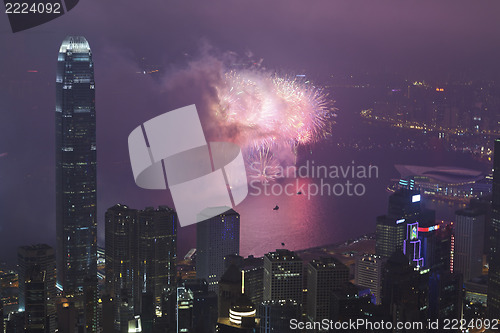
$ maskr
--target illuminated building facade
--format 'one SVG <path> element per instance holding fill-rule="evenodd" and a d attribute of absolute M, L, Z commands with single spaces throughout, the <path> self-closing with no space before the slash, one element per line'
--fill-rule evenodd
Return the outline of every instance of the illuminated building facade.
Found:
<path fill-rule="evenodd" d="M 302 306 L 303 268 L 303 263 L 301 258 L 293 252 L 285 249 L 278 249 L 274 252 L 267 253 L 264 257 L 264 293 L 263 297 L 264 301 L 280 301 L 293 300 Z"/>
<path fill-rule="evenodd" d="M 290 320 L 300 318 L 300 306 L 297 302 L 289 300 L 290 301 L 265 301 L 261 303 L 258 308 L 258 316 L 260 320 L 260 333 L 286 332 L 290 332 Z"/>
<path fill-rule="evenodd" d="M 56 201 L 57 259 L 57 281 L 64 294 L 69 295 L 83 292 L 85 278 L 97 276 L 97 230 L 96 207 L 96 123 L 94 70 L 91 50 L 86 38 L 79 36 L 70 36 L 63 41 L 59 51 L 57 67 L 56 88 Z"/>
<path fill-rule="evenodd" d="M 210 291 L 218 292 L 218 283 L 225 270 L 225 257 L 231 255 L 238 255 L 240 248 L 240 214 L 231 209 L 224 213 L 208 219 L 200 218 L 203 221 L 196 224 L 197 240 L 196 277 L 200 279 L 205 279 L 208 283 Z M 200 215 L 204 216 L 203 211 Z"/>
<path fill-rule="evenodd" d="M 168 291 L 176 291 L 177 216 L 174 210 L 166 206 L 161 206 L 157 209 L 149 207 L 143 210 L 132 209 L 125 205 L 118 204 L 108 209 L 105 215 L 106 255 L 106 286 L 107 292 L 113 299 L 114 325 L 117 330 L 123 331 L 127 329 L 129 321 L 134 319 L 134 315 L 140 314 L 140 309 L 152 306 L 157 317 L 162 311 L 162 298 Z M 151 300 L 152 304 L 143 304 Z M 144 325 L 149 325 L 149 321 L 145 321 Z"/>
<path fill-rule="evenodd" d="M 36 245 L 19 247 L 18 251 L 19 279 L 19 311 L 26 311 L 26 297 L 27 293 L 26 288 L 26 284 L 35 266 L 38 267 L 39 274 L 35 274 L 38 280 L 43 272 L 43 278 L 41 282 L 45 288 L 44 293 L 46 297 L 44 304 L 46 313 L 49 319 L 49 323 L 48 328 L 49 332 L 55 332 L 56 328 L 55 316 L 56 310 L 55 306 L 56 294 L 56 262 L 54 249 L 48 245 L 44 244 L 38 244 Z M 36 286 L 33 283 L 32 287 Z"/>
<path fill-rule="evenodd" d="M 320 321 L 324 319 L 328 319 L 330 314 L 330 293 L 343 287 L 349 281 L 349 268 L 333 257 L 310 261 L 307 267 L 307 315 L 310 321 Z"/>
<path fill-rule="evenodd" d="M 470 209 L 456 210 L 454 248 L 454 271 L 462 274 L 465 282 L 482 275 L 483 250 L 484 234 L 484 214 L 479 211 Z"/>
<path fill-rule="evenodd" d="M 375 255 L 367 254 L 359 257 L 356 263 L 355 275 L 356 285 L 357 285 L 369 288 L 371 293 L 373 297 L 372 299 L 373 303 L 378 305 L 381 304 L 381 294 L 382 280 L 383 266 L 385 261 L 382 257 Z"/>

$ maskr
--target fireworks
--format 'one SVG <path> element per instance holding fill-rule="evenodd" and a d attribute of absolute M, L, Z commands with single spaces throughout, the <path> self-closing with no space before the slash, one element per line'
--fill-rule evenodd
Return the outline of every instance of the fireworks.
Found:
<path fill-rule="evenodd" d="M 214 106 L 216 120 L 220 129 L 235 142 L 242 147 L 248 163 L 253 165 L 253 177 L 266 181 L 274 179 L 280 175 L 275 172 L 281 164 L 295 163 L 295 154 L 298 146 L 312 144 L 321 140 L 330 134 L 334 109 L 331 101 L 325 92 L 308 81 L 295 78 L 283 77 L 259 69 L 257 70 L 230 71 L 224 74 L 223 80 L 215 86 L 219 103 Z"/>

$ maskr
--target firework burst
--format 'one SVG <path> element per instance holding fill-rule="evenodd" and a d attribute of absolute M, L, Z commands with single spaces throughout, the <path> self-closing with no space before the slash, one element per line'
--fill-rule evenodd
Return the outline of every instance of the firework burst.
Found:
<path fill-rule="evenodd" d="M 284 164 L 295 164 L 295 156 L 298 146 L 314 144 L 330 134 L 334 110 L 333 102 L 323 90 L 308 81 L 286 76 L 281 77 L 274 73 L 270 73 L 260 69 L 239 71 L 232 70 L 223 75 L 223 79 L 215 87 L 217 92 L 218 104 L 214 106 L 215 118 L 221 131 L 226 131 L 224 136 L 230 138 L 242 148 L 248 163 L 258 164 L 260 168 L 255 168 L 253 176 L 267 182 L 280 176 L 275 172 Z"/>

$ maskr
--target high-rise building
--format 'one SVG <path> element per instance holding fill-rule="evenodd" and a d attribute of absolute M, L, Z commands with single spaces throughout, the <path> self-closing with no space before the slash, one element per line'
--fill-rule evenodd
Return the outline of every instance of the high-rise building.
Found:
<path fill-rule="evenodd" d="M 382 257 L 389 258 L 394 252 L 398 251 L 402 251 L 405 238 L 406 230 L 406 224 L 404 218 L 392 218 L 385 215 L 377 217 L 376 228 L 376 254 Z"/>
<path fill-rule="evenodd" d="M 184 287 L 192 292 L 194 297 L 193 310 L 193 332 L 202 333 L 209 333 L 213 332 L 217 322 L 218 304 L 218 298 L 214 291 L 208 291 L 208 284 L 205 280 L 195 279 L 183 281 Z"/>
<path fill-rule="evenodd" d="M 402 252 L 395 252 L 387 261 L 384 268 L 382 292 L 382 306 L 386 312 L 390 315 L 395 328 L 397 322 L 412 321 L 423 321 L 427 319 L 428 309 L 428 270 L 419 270 L 414 267 Z M 401 332 L 399 329 L 393 332 Z"/>
<path fill-rule="evenodd" d="M 379 256 L 368 254 L 359 257 L 356 263 L 355 272 L 355 280 L 357 285 L 369 288 L 372 295 L 372 299 L 373 303 L 378 305 L 381 304 L 381 295 L 382 279 L 383 267 L 385 260 Z"/>
<path fill-rule="evenodd" d="M 290 326 L 290 320 L 300 318 L 300 305 L 295 301 L 287 300 L 289 301 L 265 301 L 260 304 L 258 308 L 258 316 L 260 319 L 260 333 L 271 333 L 276 332 L 291 333 L 295 331 Z"/>
<path fill-rule="evenodd" d="M 293 252 L 286 249 L 278 249 L 274 252 L 267 253 L 264 257 L 264 293 L 263 297 L 264 301 L 282 301 L 291 300 L 297 302 L 301 307 L 303 295 L 303 263 L 301 258 Z"/>
<path fill-rule="evenodd" d="M 263 301 L 263 281 L 264 271 L 263 264 L 264 260 L 263 257 L 256 257 L 250 256 L 244 259 L 241 269 L 243 273 L 243 288 L 244 294 L 248 296 L 252 302 L 256 306 Z"/>
<path fill-rule="evenodd" d="M 488 288 L 487 306 L 488 310 L 488 316 L 493 319 L 500 319 L 500 139 L 496 139 L 494 149 L 495 154 L 493 168 L 494 168 L 493 177 L 492 201 L 491 224 L 490 223 L 491 237 L 489 259 Z"/>
<path fill-rule="evenodd" d="M 389 201 L 387 215 L 377 217 L 376 236 L 376 254 L 380 256 L 388 258 L 396 251 L 403 251 L 415 266 L 423 266 L 423 260 L 420 255 L 420 241 L 418 238 L 418 229 L 420 224 L 425 225 L 434 223 L 435 217 L 435 211 L 424 209 L 421 205 L 421 196 L 418 190 L 400 189 L 389 197 Z"/>
<path fill-rule="evenodd" d="M 374 306 L 371 301 L 371 293 L 364 287 L 354 285 L 350 283 L 346 283 L 342 288 L 331 292 L 331 297 L 330 312 L 328 316 L 328 319 L 335 321 L 349 322 L 349 320 L 354 321 L 361 319 L 375 319 L 372 317 Z M 354 330 L 345 329 L 348 332 L 353 332 Z"/>
<path fill-rule="evenodd" d="M 156 313 L 161 313 L 161 307 L 162 297 L 165 292 L 176 289 L 177 228 L 177 215 L 174 210 L 166 206 L 159 206 L 158 210 L 148 206 L 143 210 L 138 211 L 137 218 L 137 232 L 138 260 L 139 288 L 140 292 L 152 294 L 154 298 Z"/>
<path fill-rule="evenodd" d="M 118 329 L 133 318 L 121 316 L 119 304 L 123 298 L 130 299 L 132 304 L 138 306 L 139 302 L 138 279 L 138 275 L 137 266 L 138 262 L 137 253 L 137 211 L 124 205 L 118 204 L 106 210 L 105 217 L 105 236 L 106 248 L 105 252 L 106 272 L 106 290 L 113 301 L 114 307 L 115 328 Z"/>
<path fill-rule="evenodd" d="M 462 301 L 462 276 L 458 273 L 451 273 L 451 256 L 453 229 L 453 224 L 438 223 L 434 225 L 424 226 L 419 226 L 419 238 L 421 241 L 422 256 L 424 260 L 424 269 L 429 269 L 429 316 L 432 320 L 459 319 L 461 315 Z"/>
<path fill-rule="evenodd" d="M 135 316 L 141 314 L 143 309 L 153 308 L 155 314 L 161 313 L 163 295 L 168 292 L 176 290 L 176 277 L 177 219 L 175 211 L 163 205 L 156 209 L 149 207 L 143 210 L 132 209 L 125 205 L 117 204 L 107 210 L 105 215 L 106 255 L 106 290 L 112 300 L 115 330 L 126 331 L 130 320 L 134 320 Z M 140 318 L 145 330 L 151 322 L 148 318 L 150 310 L 147 315 Z M 152 304 L 143 304 L 151 300 Z"/>
<path fill-rule="evenodd" d="M 194 296 L 192 291 L 183 287 L 178 287 L 177 290 L 177 332 L 189 332 L 192 330 L 193 322 L 193 310 Z"/>
<path fill-rule="evenodd" d="M 318 259 L 310 262 L 307 267 L 307 315 L 310 321 L 321 321 L 324 319 L 328 319 L 330 314 L 330 296 L 332 291 L 339 289 L 347 283 L 349 279 L 349 268 L 338 260 L 332 257 Z"/>
<path fill-rule="evenodd" d="M 204 212 L 199 215 L 202 222 L 197 223 L 197 240 L 196 269 L 196 277 L 200 279 L 205 279 L 209 285 L 209 290 L 218 292 L 218 283 L 224 272 L 225 264 L 225 257 L 229 255 L 239 254 L 240 234 L 240 215 L 232 209 L 230 209 L 224 213 L 208 219 L 203 220 Z M 208 207 L 206 213 L 211 217 Z"/>
<path fill-rule="evenodd" d="M 234 300 L 243 294 L 242 274 L 237 265 L 231 264 L 222 276 L 219 281 L 218 288 L 218 314 L 219 318 L 229 318 L 229 311 Z"/>
<path fill-rule="evenodd" d="M 483 251 L 484 231 L 484 214 L 479 211 L 470 209 L 456 210 L 455 228 L 454 249 L 454 272 L 461 273 L 465 282 L 473 278 L 480 276 L 482 273 Z"/>
<path fill-rule="evenodd" d="M 46 289 L 44 292 L 46 296 L 45 304 L 49 323 L 48 328 L 50 332 L 55 332 L 56 328 L 56 320 L 55 316 L 56 310 L 55 304 L 56 298 L 56 269 L 55 252 L 53 248 L 45 244 L 38 244 L 36 245 L 19 247 L 18 251 L 19 279 L 19 311 L 25 311 L 26 305 L 26 281 L 29 280 L 29 276 L 33 271 L 33 267 L 37 266 L 39 270 L 43 272 L 43 284 Z"/>
<path fill-rule="evenodd" d="M 47 299 L 47 289 L 46 271 L 41 269 L 41 267 L 37 265 L 31 265 L 26 274 L 24 289 L 25 311 L 25 332 L 32 333 L 45 333 L 49 331 L 50 321 L 48 314 Z"/>
<path fill-rule="evenodd" d="M 56 84 L 56 194 L 57 266 L 57 281 L 64 294 L 71 295 L 83 292 L 85 278 L 97 276 L 97 255 L 96 182 L 96 127 L 94 71 L 91 48 L 83 36 L 70 36 L 65 38 L 61 45 L 58 56 Z"/>

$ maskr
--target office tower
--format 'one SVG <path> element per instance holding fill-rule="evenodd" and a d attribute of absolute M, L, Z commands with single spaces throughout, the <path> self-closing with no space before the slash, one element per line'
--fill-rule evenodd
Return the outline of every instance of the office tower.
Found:
<path fill-rule="evenodd" d="M 484 215 L 479 211 L 468 209 L 455 211 L 456 220 L 454 225 L 455 229 L 454 254 L 454 271 L 462 274 L 465 282 L 473 278 L 480 276 L 482 273 L 483 249 L 484 233 Z"/>
<path fill-rule="evenodd" d="M 234 300 L 241 296 L 243 292 L 242 287 L 242 274 L 237 265 L 231 264 L 222 276 L 219 281 L 218 296 L 218 314 L 219 318 L 229 318 L 229 311 Z"/>
<path fill-rule="evenodd" d="M 492 319 L 500 319 L 500 139 L 496 139 L 494 149 L 495 154 L 493 168 L 494 168 L 493 177 L 492 201 L 491 224 L 491 239 L 489 257 L 488 290 L 487 306 L 488 310 L 488 316 Z"/>
<path fill-rule="evenodd" d="M 416 270 L 405 255 L 401 252 L 395 252 L 387 261 L 384 270 L 382 292 L 382 306 L 390 316 L 395 328 L 397 322 L 414 321 L 423 321 L 427 319 L 428 307 L 428 270 Z"/>
<path fill-rule="evenodd" d="M 371 293 L 373 297 L 372 300 L 374 304 L 379 305 L 381 304 L 381 295 L 382 279 L 383 267 L 385 260 L 379 256 L 370 254 L 366 254 L 359 257 L 356 262 L 355 273 L 355 280 L 357 285 L 369 288 Z"/>
<path fill-rule="evenodd" d="M 169 290 L 175 290 L 176 286 L 176 265 L 177 243 L 177 216 L 174 210 L 166 206 L 159 206 L 158 210 L 148 206 L 143 210 L 138 211 L 137 216 L 137 233 L 138 259 L 139 289 L 143 293 L 151 293 L 153 296 L 157 313 L 161 313 L 161 304 L 163 294 Z"/>
<path fill-rule="evenodd" d="M 37 265 L 32 265 L 27 271 L 26 273 L 24 289 L 25 311 L 25 330 L 29 333 L 45 333 L 49 331 L 50 322 L 47 309 L 47 289 L 46 271 L 41 269 L 41 267 Z"/>
<path fill-rule="evenodd" d="M 421 196 L 417 190 L 400 189 L 389 197 L 389 201 L 387 215 L 377 217 L 376 236 L 376 254 L 380 256 L 388 258 L 396 251 L 403 251 L 413 263 L 418 266 L 422 265 L 423 261 L 419 253 L 420 244 L 418 238 L 418 228 L 420 224 L 426 225 L 434 223 L 435 217 L 435 212 L 421 207 Z"/>
<path fill-rule="evenodd" d="M 417 190 L 400 189 L 394 193 L 389 197 L 389 201 L 387 215 L 392 218 L 404 218 L 408 222 L 412 223 L 418 220 L 420 216 L 421 212 L 420 202 L 421 198 L 420 192 Z"/>
<path fill-rule="evenodd" d="M 38 244 L 36 245 L 19 247 L 18 251 L 19 279 L 19 311 L 25 311 L 26 305 L 26 281 L 34 266 L 38 266 L 40 270 L 44 272 L 44 284 L 46 288 L 45 293 L 47 297 L 46 303 L 47 309 L 47 315 L 49 318 L 49 328 L 50 332 L 55 332 L 56 328 L 56 320 L 55 316 L 56 310 L 55 306 L 56 296 L 56 263 L 55 252 L 53 248 L 45 244 Z"/>
<path fill-rule="evenodd" d="M 217 322 L 218 302 L 217 293 L 208 290 L 208 284 L 205 280 L 195 279 L 190 280 L 185 280 L 183 283 L 184 287 L 192 292 L 194 297 L 193 310 L 193 332 L 202 333 L 212 333 Z"/>
<path fill-rule="evenodd" d="M 113 302 L 114 308 L 115 328 L 118 330 L 120 326 L 124 327 L 125 323 L 132 319 L 123 315 L 120 311 L 121 300 L 125 298 L 131 301 L 132 305 L 138 306 L 139 302 L 138 274 L 137 267 L 138 263 L 137 252 L 137 211 L 124 205 L 118 204 L 107 210 L 105 214 L 106 270 L 106 290 Z"/>
<path fill-rule="evenodd" d="M 302 303 L 303 264 L 302 259 L 293 252 L 286 249 L 278 249 L 274 252 L 267 253 L 264 257 L 264 293 L 263 297 L 264 301 L 271 301 L 292 300 L 301 305 Z"/>
<path fill-rule="evenodd" d="M 263 281 L 264 269 L 263 267 L 264 257 L 255 257 L 252 255 L 246 258 L 236 255 L 230 255 L 225 257 L 225 265 L 226 271 L 232 264 L 238 267 L 241 272 L 243 281 L 242 292 L 249 297 L 253 304 L 259 305 L 263 300 Z"/>
<path fill-rule="evenodd" d="M 459 319 L 461 314 L 461 309 L 462 299 L 461 295 L 462 285 L 462 279 L 460 274 L 451 272 L 450 261 L 451 263 L 451 241 L 453 234 L 453 224 L 436 224 L 425 227 L 419 226 L 419 238 L 421 241 L 422 256 L 424 260 L 424 268 L 430 270 L 429 275 L 429 315 L 431 319 Z"/>
<path fill-rule="evenodd" d="M 330 311 L 327 318 L 334 321 L 348 322 L 350 320 L 355 321 L 359 319 L 367 319 L 372 317 L 374 306 L 371 302 L 372 297 L 370 291 L 364 287 L 356 286 L 350 283 L 345 283 L 343 287 L 334 291 L 330 292 L 330 297 L 331 302 L 329 307 Z"/>
<path fill-rule="evenodd" d="M 99 324 L 98 317 L 99 317 L 98 310 L 98 301 L 99 295 L 98 284 L 98 280 L 97 275 L 93 277 L 89 276 L 84 279 L 83 295 L 84 321 L 86 332 L 97 332 Z"/>
<path fill-rule="evenodd" d="M 384 215 L 377 217 L 376 228 L 376 255 L 387 258 L 391 256 L 394 252 L 398 251 L 402 251 L 405 238 L 406 230 L 406 226 L 405 219 L 395 219 Z"/>
<path fill-rule="evenodd" d="M 263 290 L 264 266 L 263 268 L 264 261 L 263 257 L 254 258 L 254 256 L 250 256 L 244 259 L 241 269 L 243 276 L 243 291 L 245 295 L 249 297 L 253 304 L 258 305 L 263 301 Z"/>
<path fill-rule="evenodd" d="M 434 320 L 438 319 L 441 321 L 445 319 L 460 319 L 462 312 L 462 292 L 463 282 L 461 274 L 449 272 L 445 270 L 431 271 L 429 277 L 429 319 Z"/>
<path fill-rule="evenodd" d="M 330 296 L 332 291 L 337 290 L 346 284 L 349 279 L 349 268 L 333 257 L 328 258 L 322 258 L 318 260 L 314 260 L 309 263 L 307 267 L 307 315 L 310 321 L 320 321 L 329 317 L 330 313 Z"/>
<path fill-rule="evenodd" d="M 192 330 L 193 318 L 193 308 L 194 296 L 192 291 L 183 287 L 178 287 L 177 290 L 177 332 L 189 332 Z"/>
<path fill-rule="evenodd" d="M 60 47 L 57 66 L 56 90 L 56 194 L 57 266 L 57 281 L 66 296 L 83 292 L 84 278 L 97 275 L 97 261 L 96 176 L 96 126 L 94 70 L 91 50 L 86 38 L 79 36 L 71 36 L 65 38 Z"/>
<path fill-rule="evenodd" d="M 224 258 L 229 255 L 239 254 L 240 231 L 240 214 L 231 209 L 224 213 L 197 223 L 196 227 L 197 233 L 196 278 L 205 279 L 209 285 L 209 290 L 218 292 L 218 282 L 224 272 Z M 202 219 L 206 215 L 202 212 L 199 218 Z M 206 212 L 210 217 L 210 207 Z"/>
<path fill-rule="evenodd" d="M 155 316 L 161 313 L 163 295 L 170 290 L 176 291 L 176 260 L 177 220 L 176 213 L 168 207 L 162 205 L 157 209 L 149 207 L 143 210 L 137 210 L 121 204 L 117 204 L 107 210 L 105 215 L 106 255 L 106 290 L 113 302 L 115 330 L 127 331 L 130 320 L 134 320 L 134 316 L 140 314 L 143 309 L 149 309 L 150 305 L 143 302 L 152 302 Z M 150 322 L 148 315 L 140 320 L 144 329 L 148 329 Z"/>
<path fill-rule="evenodd" d="M 491 203 L 492 203 L 492 194 L 485 196 L 471 199 L 469 206 L 471 209 L 480 211 L 485 216 L 485 220 L 484 245 L 483 253 L 487 255 L 487 260 L 490 260 L 488 255 L 490 250 L 492 246 L 494 239 L 492 231 L 491 219 L 492 209 Z"/>
<path fill-rule="evenodd" d="M 290 320 L 300 318 L 300 307 L 297 302 L 288 300 L 289 301 L 265 301 L 260 304 L 258 308 L 258 316 L 260 320 L 260 333 L 268 333 L 277 332 L 290 333 L 295 331 L 290 328 Z"/>
<path fill-rule="evenodd" d="M 424 267 L 428 268 L 432 271 L 451 271 L 450 262 L 451 264 L 451 248 L 453 232 L 453 224 L 445 224 L 444 223 L 427 226 L 420 225 L 418 229 L 418 234 L 421 241 L 421 252 L 424 263 Z"/>

